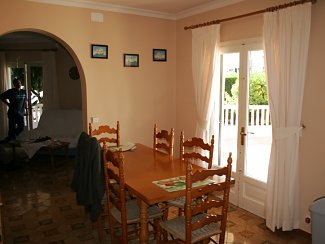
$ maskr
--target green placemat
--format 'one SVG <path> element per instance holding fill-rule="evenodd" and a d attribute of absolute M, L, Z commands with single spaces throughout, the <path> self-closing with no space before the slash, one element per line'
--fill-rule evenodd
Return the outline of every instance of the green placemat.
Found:
<path fill-rule="evenodd" d="M 151 182 L 153 183 L 159 187 L 169 192 L 179 191 L 180 190 L 184 190 L 186 187 L 186 177 L 184 176 L 179 176 L 171 178 L 165 179 Z M 207 180 L 200 181 L 193 183 L 192 187 L 196 187 L 208 184 L 214 182 L 214 181 L 210 179 L 205 179 Z"/>

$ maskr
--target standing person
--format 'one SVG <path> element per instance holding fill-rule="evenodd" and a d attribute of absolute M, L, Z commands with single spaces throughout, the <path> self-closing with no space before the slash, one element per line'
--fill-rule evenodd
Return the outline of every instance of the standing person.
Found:
<path fill-rule="evenodd" d="M 25 124 L 24 123 L 24 119 L 25 109 L 27 115 L 26 96 L 26 91 L 22 89 L 21 88 L 21 82 L 19 79 L 15 78 L 13 81 L 14 88 L 12 88 L 0 94 L 0 98 L 2 102 L 3 102 L 9 107 L 8 111 L 9 129 L 8 136 L 5 140 L 5 141 L 9 141 L 16 140 L 16 138 L 24 129 Z"/>

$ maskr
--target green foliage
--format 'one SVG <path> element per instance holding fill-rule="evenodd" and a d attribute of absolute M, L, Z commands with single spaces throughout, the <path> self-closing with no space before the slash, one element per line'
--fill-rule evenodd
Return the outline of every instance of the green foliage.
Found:
<path fill-rule="evenodd" d="M 233 105 L 238 103 L 238 73 L 230 73 L 225 79 L 225 100 L 226 104 L 230 104 Z"/>
<path fill-rule="evenodd" d="M 236 82 L 237 78 L 238 80 L 238 75 L 237 73 L 233 73 L 231 74 L 225 78 L 225 91 L 230 95 L 228 96 L 232 96 L 232 92 L 231 91 L 232 87 Z"/>
<path fill-rule="evenodd" d="M 12 68 L 11 71 L 11 79 L 12 81 L 16 78 L 20 80 L 23 85 L 25 83 L 24 76 L 24 69 L 22 68 Z"/>
<path fill-rule="evenodd" d="M 252 105 L 267 105 L 268 103 L 267 90 L 267 86 L 264 72 L 254 72 L 256 73 L 252 73 L 250 79 L 250 91 L 249 104 Z"/>
<path fill-rule="evenodd" d="M 250 92 L 249 103 L 251 105 L 267 105 L 268 103 L 267 90 L 267 86 L 264 72 L 253 72 L 255 73 L 251 73 L 250 79 L 250 83 L 249 92 Z M 238 104 L 239 88 L 239 82 L 238 75 L 234 76 L 234 74 L 232 74 L 227 77 L 226 78 L 225 83 L 226 81 L 225 88 L 225 104 L 234 105 Z"/>
<path fill-rule="evenodd" d="M 31 82 L 31 92 L 33 95 L 37 97 L 37 100 L 31 105 L 39 104 L 37 103 L 42 103 L 42 99 L 41 92 L 43 90 L 42 83 L 43 75 L 43 71 L 42 67 L 36 66 L 31 66 L 30 68 Z M 17 78 L 21 80 L 22 83 L 25 87 L 25 77 L 24 68 L 11 68 L 11 79 Z"/>
<path fill-rule="evenodd" d="M 43 95 L 42 97 L 40 92 L 43 90 L 42 83 L 43 75 L 43 71 L 42 67 L 36 66 L 30 68 L 31 72 L 31 87 L 32 87 L 31 91 L 38 99 L 38 101 L 36 101 L 32 104 L 34 105 L 40 103 L 42 103 Z"/>
<path fill-rule="evenodd" d="M 36 67 L 31 67 L 31 85 L 33 90 L 42 90 L 42 83 L 43 71 L 42 67 L 38 67 L 38 66 Z"/>

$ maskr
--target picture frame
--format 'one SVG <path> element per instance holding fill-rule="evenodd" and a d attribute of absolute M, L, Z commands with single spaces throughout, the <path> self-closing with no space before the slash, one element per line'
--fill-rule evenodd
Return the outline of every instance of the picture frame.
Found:
<path fill-rule="evenodd" d="M 167 50 L 165 49 L 153 49 L 153 61 L 164 62 L 168 61 L 167 60 Z"/>
<path fill-rule="evenodd" d="M 139 54 L 124 54 L 124 67 L 139 67 Z"/>
<path fill-rule="evenodd" d="M 106 59 L 108 58 L 108 45 L 95 44 L 91 44 L 91 58 Z"/>

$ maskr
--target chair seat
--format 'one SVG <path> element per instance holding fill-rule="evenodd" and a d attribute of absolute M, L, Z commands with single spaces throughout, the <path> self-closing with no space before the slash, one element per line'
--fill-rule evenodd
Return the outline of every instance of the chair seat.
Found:
<path fill-rule="evenodd" d="M 167 201 L 168 205 L 175 206 L 175 207 L 183 209 L 185 204 L 186 199 L 184 195 L 183 197 L 181 197 L 170 200 Z"/>
<path fill-rule="evenodd" d="M 184 209 L 184 208 L 186 201 L 186 197 L 184 196 L 170 200 L 167 201 L 167 204 L 173 206 L 178 207 L 176 208 Z M 197 203 L 201 202 L 201 199 L 203 198 L 199 198 L 195 199 L 192 199 L 192 205 L 196 205 Z"/>
<path fill-rule="evenodd" d="M 173 237 L 181 240 L 184 241 L 186 240 L 186 231 L 185 216 L 181 216 L 167 221 L 160 222 L 160 226 L 164 229 L 169 233 L 173 235 Z M 210 224 L 205 226 L 199 229 L 192 231 L 192 243 L 194 243 L 202 240 L 207 239 L 210 237 L 221 233 L 220 224 L 218 223 L 212 223 Z M 198 214 L 200 215 L 193 216 L 192 219 L 192 223 L 196 222 L 202 219 L 207 215 L 205 214 Z"/>
<path fill-rule="evenodd" d="M 126 212 L 127 224 L 131 224 L 140 222 L 140 210 L 138 204 L 137 199 L 133 199 L 126 202 Z M 162 211 L 159 207 L 155 205 L 152 205 L 148 207 L 148 219 L 155 219 L 163 216 L 163 212 Z M 115 207 L 113 207 L 110 211 L 114 218 L 120 223 L 121 223 L 121 214 L 119 210 Z"/>
<path fill-rule="evenodd" d="M 134 199 L 134 196 L 133 198 L 131 194 L 126 188 L 125 193 L 125 197 L 127 201 L 133 199 Z M 112 189 L 113 188 L 117 191 L 121 190 L 120 189 L 120 185 L 117 183 L 113 183 L 112 185 Z"/>

